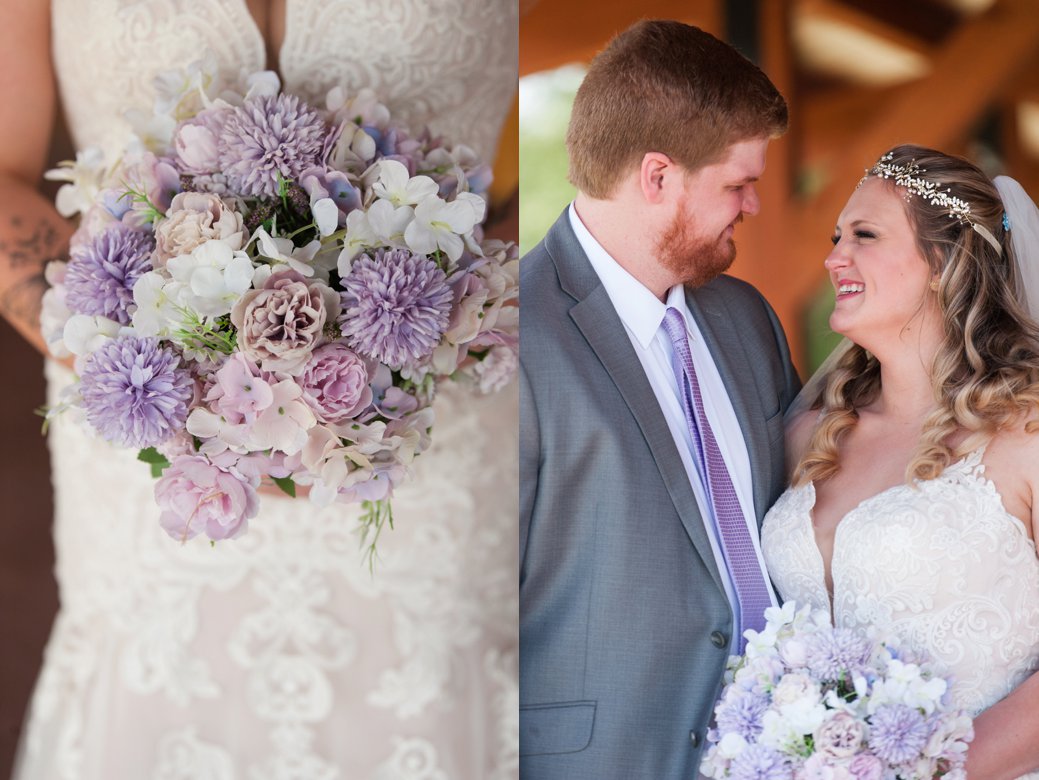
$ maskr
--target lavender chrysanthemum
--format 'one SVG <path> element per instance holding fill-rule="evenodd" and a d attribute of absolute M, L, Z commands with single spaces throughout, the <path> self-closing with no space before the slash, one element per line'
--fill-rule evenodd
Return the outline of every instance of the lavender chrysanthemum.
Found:
<path fill-rule="evenodd" d="M 149 233 L 134 230 L 111 229 L 98 236 L 88 244 L 73 249 L 65 277 L 66 303 L 71 310 L 79 314 L 104 316 L 126 326 L 131 318 L 128 307 L 134 303 L 132 290 L 135 282 L 152 267 L 150 257 L 155 244 L 154 237 Z"/>
<path fill-rule="evenodd" d="M 359 353 L 373 358 L 396 370 L 415 364 L 432 353 L 448 327 L 453 295 L 444 273 L 433 260 L 402 250 L 378 250 L 374 256 L 361 255 L 354 261 L 349 274 L 342 281 L 344 290 L 342 294 L 343 314 L 340 320 L 343 335 L 350 347 Z"/>
<path fill-rule="evenodd" d="M 142 448 L 159 445 L 184 426 L 193 392 L 192 379 L 188 370 L 180 367 L 180 358 L 172 349 L 162 346 L 158 339 L 121 336 L 108 341 L 88 357 L 81 379 L 81 394 L 88 421 L 107 440 L 120 446 Z"/>
<path fill-rule="evenodd" d="M 293 95 L 251 97 L 243 106 L 235 108 L 223 127 L 219 142 L 219 162 L 232 190 L 246 197 L 273 197 L 278 193 L 279 179 L 294 180 L 304 171 L 319 162 L 323 152 L 326 126 L 315 110 Z"/>
<path fill-rule="evenodd" d="M 718 729 L 724 733 L 737 733 L 749 741 L 754 741 L 763 731 L 763 716 L 769 706 L 765 696 L 749 693 L 722 705 L 719 709 L 716 716 Z"/>
<path fill-rule="evenodd" d="M 843 628 L 836 628 L 829 632 L 821 632 L 814 637 L 809 648 L 807 664 L 814 677 L 820 680 L 828 680 L 849 679 L 853 676 L 862 674 L 868 666 L 872 653 L 872 647 L 869 641 L 855 631 Z"/>
<path fill-rule="evenodd" d="M 729 769 L 729 777 L 733 780 L 790 780 L 793 776 L 793 771 L 788 761 L 780 754 L 773 749 L 761 744 L 750 744 L 731 763 Z"/>
<path fill-rule="evenodd" d="M 927 723 L 923 715 L 917 710 L 901 704 L 880 707 L 872 717 L 869 740 L 869 746 L 878 757 L 892 764 L 902 763 L 918 758 L 930 735 Z"/>

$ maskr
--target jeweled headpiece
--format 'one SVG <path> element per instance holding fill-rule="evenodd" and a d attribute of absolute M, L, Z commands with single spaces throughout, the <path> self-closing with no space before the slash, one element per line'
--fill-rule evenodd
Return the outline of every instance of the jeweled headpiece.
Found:
<path fill-rule="evenodd" d="M 906 189 L 908 193 L 916 195 L 927 201 L 932 205 L 944 209 L 950 218 L 955 218 L 962 224 L 968 224 L 1001 255 L 1002 247 L 990 231 L 972 217 L 969 203 L 953 195 L 948 187 L 943 190 L 937 182 L 924 178 L 921 174 L 927 172 L 913 160 L 906 165 L 899 165 L 892 162 L 894 154 L 888 153 L 881 157 L 873 167 L 867 170 L 859 185 L 870 176 L 893 180 L 895 184 Z"/>

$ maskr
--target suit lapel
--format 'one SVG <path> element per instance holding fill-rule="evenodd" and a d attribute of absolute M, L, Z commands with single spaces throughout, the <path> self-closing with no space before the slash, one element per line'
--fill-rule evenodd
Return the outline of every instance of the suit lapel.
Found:
<path fill-rule="evenodd" d="M 562 288 L 578 300 L 570 310 L 571 317 L 610 376 L 643 433 L 657 467 L 688 536 L 719 589 L 725 591 L 701 514 L 670 430 L 628 335 L 611 302 L 569 225 L 567 213 L 563 213 L 546 238 L 546 246 L 556 266 Z"/>
<path fill-rule="evenodd" d="M 771 474 L 771 452 L 761 406 L 752 378 L 753 372 L 743 342 L 732 323 L 726 316 L 726 308 L 714 289 L 708 288 L 686 291 L 687 304 L 698 325 L 718 369 L 738 420 L 748 451 L 752 478 L 753 500 L 758 525 L 768 508 L 768 480 L 759 475 Z"/>

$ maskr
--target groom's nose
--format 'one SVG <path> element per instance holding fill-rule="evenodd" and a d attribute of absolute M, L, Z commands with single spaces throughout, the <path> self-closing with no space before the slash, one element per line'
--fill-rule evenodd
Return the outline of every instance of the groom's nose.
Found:
<path fill-rule="evenodd" d="M 752 184 L 748 184 L 744 189 L 743 200 L 741 206 L 742 213 L 752 216 L 757 214 L 760 209 L 760 200 L 756 190 Z"/>

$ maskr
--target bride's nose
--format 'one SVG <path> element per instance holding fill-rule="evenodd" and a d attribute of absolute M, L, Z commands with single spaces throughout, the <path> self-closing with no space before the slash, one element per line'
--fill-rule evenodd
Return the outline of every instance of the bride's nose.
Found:
<path fill-rule="evenodd" d="M 849 263 L 839 243 L 832 248 L 832 249 L 824 261 L 824 266 L 826 270 L 831 272 L 846 267 Z"/>

